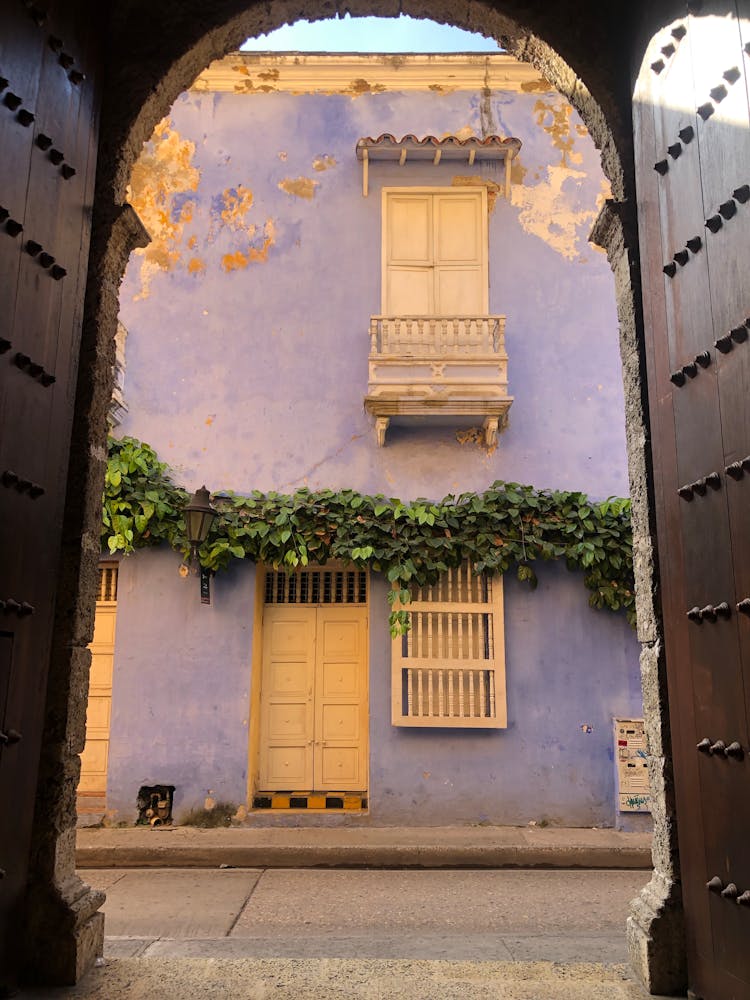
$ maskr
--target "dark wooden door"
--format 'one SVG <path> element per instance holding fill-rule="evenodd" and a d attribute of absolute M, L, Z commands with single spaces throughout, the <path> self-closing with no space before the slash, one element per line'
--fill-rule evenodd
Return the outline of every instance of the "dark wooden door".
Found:
<path fill-rule="evenodd" d="M 0 993 L 13 981 L 20 908 L 26 881 L 44 706 L 82 313 L 96 157 L 97 117 L 93 42 L 97 8 L 89 2 L 8 2 L 0 3 Z"/>
<path fill-rule="evenodd" d="M 690 984 L 695 994 L 708 1000 L 746 1000 L 750 995 L 750 636 L 750 133 L 747 72 L 750 67 L 750 24 L 745 3 L 696 3 L 654 38 L 637 83 L 634 111 L 638 199 L 662 586 L 683 887 L 687 926 Z"/>

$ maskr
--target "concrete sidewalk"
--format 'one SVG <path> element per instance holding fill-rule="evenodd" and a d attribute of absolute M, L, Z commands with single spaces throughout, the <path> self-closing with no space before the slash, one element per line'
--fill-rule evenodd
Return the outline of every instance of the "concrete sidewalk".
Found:
<path fill-rule="evenodd" d="M 244 868 L 363 867 L 434 868 L 530 868 L 651 869 L 651 834 L 625 833 L 608 829 L 584 829 L 474 826 L 468 827 L 382 828 L 283 828 L 279 827 L 210 829 L 188 827 L 82 828 L 77 833 L 76 865 L 80 868 L 215 868 L 221 866 Z"/>
<path fill-rule="evenodd" d="M 307 959 L 115 959 L 89 973 L 77 987 L 54 990 L 23 990 L 22 1000 L 161 1000 L 166 997 L 187 1000 L 353 1000 L 522 1000 L 668 1000 L 647 996 L 622 965 L 536 963 Z"/>
<path fill-rule="evenodd" d="M 647 871 L 515 870 L 404 870 L 248 869 L 85 870 L 82 877 L 106 892 L 104 964 L 72 989 L 25 991 L 22 1000 L 54 1000 L 61 997 L 91 1000 L 198 1000 L 236 998 L 251 1000 L 568 1000 L 648 1000 L 626 969 L 625 923 L 630 900 L 650 877 Z"/>

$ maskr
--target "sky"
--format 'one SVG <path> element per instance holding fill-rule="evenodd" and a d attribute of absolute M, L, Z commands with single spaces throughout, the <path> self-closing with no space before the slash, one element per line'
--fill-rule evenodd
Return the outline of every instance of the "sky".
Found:
<path fill-rule="evenodd" d="M 354 18 L 347 14 L 343 18 L 327 19 L 311 23 L 303 20 L 280 28 L 268 34 L 249 39 L 241 48 L 247 51 L 370 52 L 467 52 L 500 51 L 497 43 L 480 35 L 428 20 L 416 19 L 403 15 L 398 18 L 359 17 Z"/>

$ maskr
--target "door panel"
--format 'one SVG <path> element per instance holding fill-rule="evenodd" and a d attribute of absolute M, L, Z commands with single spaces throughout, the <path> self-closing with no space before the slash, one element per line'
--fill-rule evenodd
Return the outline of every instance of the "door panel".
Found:
<path fill-rule="evenodd" d="M 661 573 L 663 586 L 668 679 L 691 988 L 707 1000 L 735 1000 L 750 994 L 750 908 L 735 903 L 733 885 L 741 893 L 750 888 L 750 858 L 746 837 L 750 824 L 750 780 L 748 728 L 750 685 L 750 619 L 737 604 L 750 594 L 750 535 L 746 473 L 727 468 L 750 453 L 748 329 L 750 282 L 745 264 L 750 248 L 750 212 L 746 211 L 741 186 L 749 184 L 750 140 L 743 32 L 735 4 L 703 3 L 698 13 L 668 26 L 653 39 L 638 80 L 634 110 L 639 215 Z M 741 745 L 739 755 L 725 755 L 718 742 Z M 707 885 L 715 876 L 724 895 Z"/>
<path fill-rule="evenodd" d="M 387 291 L 388 303 L 385 314 L 397 316 L 429 315 L 434 313 L 434 277 L 432 268 L 400 267 L 390 266 L 387 276 L 388 287 Z"/>
<path fill-rule="evenodd" d="M 483 306 L 484 286 L 481 271 L 477 268 L 455 267 L 441 267 L 436 269 L 435 280 L 436 312 L 443 315 L 464 315 L 475 316 L 487 311 Z"/>
<path fill-rule="evenodd" d="M 316 753 L 315 784 L 316 790 L 366 790 L 368 712 L 367 707 L 367 608 L 320 608 L 318 612 L 319 639 L 316 660 Z"/>
<path fill-rule="evenodd" d="M 259 783 L 264 790 L 287 790 L 312 788 L 313 766 L 313 747 L 316 613 L 314 608 L 293 608 L 280 606 L 265 608 L 260 725 L 260 756 Z"/>
<path fill-rule="evenodd" d="M 79 798 L 79 811 L 86 811 L 86 797 L 97 797 L 96 812 L 105 804 L 108 762 L 116 616 L 116 603 L 97 602 L 93 640 L 89 647 L 92 655 L 90 673 L 86 723 L 86 742 L 81 758 L 81 772 L 78 789 Z"/>
<path fill-rule="evenodd" d="M 259 788 L 265 791 L 365 791 L 367 784 L 367 609 L 363 607 L 310 607 L 266 606 L 265 611 L 261 691 Z"/>
<path fill-rule="evenodd" d="M 388 196 L 388 260 L 394 265 L 416 265 L 431 266 L 433 257 L 432 234 L 433 230 L 432 215 L 432 201 L 429 195 Z"/>
<path fill-rule="evenodd" d="M 463 263 L 479 266 L 482 260 L 481 240 L 482 226 L 481 204 L 482 200 L 480 190 L 467 195 L 454 194 L 443 196 L 435 195 L 435 261 L 437 265 Z"/>
<path fill-rule="evenodd" d="M 0 752 L 0 868 L 8 874 L 0 880 L 0 993 L 14 982 L 16 965 L 22 952 L 12 937 L 22 932 L 19 918 L 26 886 L 45 704 L 68 459 L 75 392 L 95 176 L 99 97 L 97 39 L 107 10 L 87 0 L 39 4 L 0 3 L 0 71 L 5 82 L 0 117 L 0 317 L 0 427 L 7 432 L 0 434 L 0 598 L 22 604 L 23 614 L 5 605 L 0 614 L 4 649 L 11 650 L 3 724 L 24 737 Z M 55 51 L 50 39 L 61 38 L 64 51 Z M 52 157 L 52 149 L 63 153 L 64 164 Z M 21 101 L 15 108 L 11 94 Z"/>

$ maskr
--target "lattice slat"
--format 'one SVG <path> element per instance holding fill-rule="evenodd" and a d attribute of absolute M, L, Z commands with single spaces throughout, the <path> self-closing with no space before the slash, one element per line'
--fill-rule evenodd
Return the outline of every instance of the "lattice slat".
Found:
<path fill-rule="evenodd" d="M 266 604 L 309 605 L 362 605 L 367 603 L 367 572 L 358 570 L 316 567 L 299 569 L 289 573 L 271 570 L 266 571 L 264 595 Z"/>
<path fill-rule="evenodd" d="M 394 686 L 393 721 L 397 725 L 501 727 L 505 725 L 505 700 L 502 625 L 501 583 L 473 573 L 467 561 L 459 567 L 446 571 L 434 584 L 415 591 L 412 602 L 406 606 L 410 622 L 409 633 L 393 642 Z M 496 625 L 499 621 L 500 634 L 496 638 Z"/>

